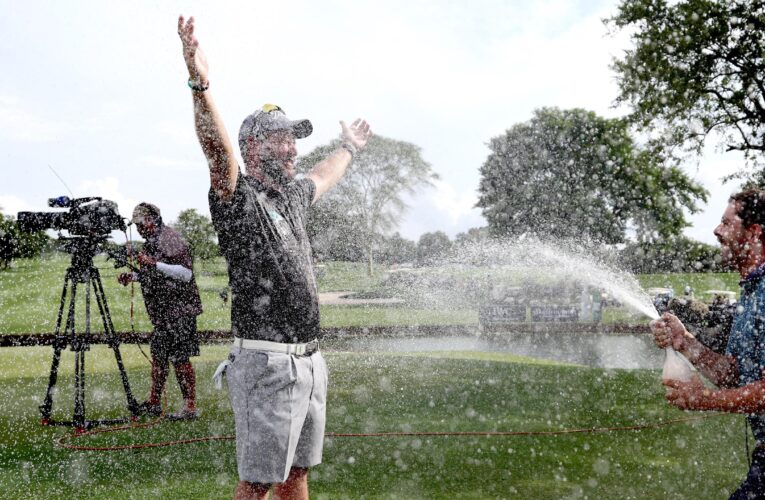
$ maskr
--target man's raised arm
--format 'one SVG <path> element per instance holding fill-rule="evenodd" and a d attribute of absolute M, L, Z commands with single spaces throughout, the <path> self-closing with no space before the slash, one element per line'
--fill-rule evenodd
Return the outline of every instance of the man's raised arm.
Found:
<path fill-rule="evenodd" d="M 365 120 L 357 119 L 349 127 L 342 120 L 340 124 L 342 129 L 342 146 L 332 153 L 325 159 L 314 166 L 307 175 L 313 180 L 316 186 L 314 202 L 337 183 L 342 177 L 357 151 L 365 147 L 372 134 L 369 124 Z"/>
<path fill-rule="evenodd" d="M 194 34 L 194 18 L 190 17 L 187 22 L 181 15 L 178 20 L 178 33 L 181 39 L 183 47 L 183 54 L 189 73 L 189 85 L 192 91 L 196 131 L 200 144 L 207 159 L 210 172 L 211 185 L 218 197 L 224 200 L 230 200 L 235 189 L 239 168 L 231 143 L 219 112 L 209 90 L 208 65 L 206 58 Z"/>

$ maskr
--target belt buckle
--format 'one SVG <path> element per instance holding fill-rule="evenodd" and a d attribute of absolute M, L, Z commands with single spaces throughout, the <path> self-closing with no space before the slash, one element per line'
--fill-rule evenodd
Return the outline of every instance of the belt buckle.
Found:
<path fill-rule="evenodd" d="M 319 343 L 318 339 L 314 339 L 306 344 L 305 349 L 305 353 L 308 354 L 312 354 L 317 351 L 319 350 Z"/>

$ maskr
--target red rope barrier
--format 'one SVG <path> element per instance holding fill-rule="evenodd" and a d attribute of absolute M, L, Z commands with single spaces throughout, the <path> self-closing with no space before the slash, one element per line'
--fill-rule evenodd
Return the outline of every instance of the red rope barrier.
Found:
<path fill-rule="evenodd" d="M 672 419 L 649 424 L 614 427 L 581 428 L 540 431 L 502 431 L 406 432 L 356 433 L 326 433 L 325 437 L 331 438 L 358 437 L 399 437 L 430 436 L 441 437 L 452 436 L 456 437 L 475 436 L 489 437 L 496 436 L 552 436 L 579 433 L 595 433 L 633 431 L 656 428 L 702 420 L 710 417 L 728 415 L 724 413 L 715 413 Z M 161 418 L 147 423 L 99 429 L 63 436 L 54 442 L 62 448 L 80 451 L 115 451 L 154 448 L 203 442 L 235 440 L 235 436 L 231 435 L 202 437 L 171 441 L 109 446 L 104 447 L 75 445 L 68 442 L 74 439 L 100 434 L 151 427 L 165 420 Z"/>

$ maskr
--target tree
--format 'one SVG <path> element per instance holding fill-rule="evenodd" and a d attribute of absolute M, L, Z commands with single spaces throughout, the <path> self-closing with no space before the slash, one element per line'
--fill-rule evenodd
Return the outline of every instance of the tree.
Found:
<path fill-rule="evenodd" d="M 554 108 L 544 108 L 535 111 L 531 121 L 515 125 L 489 142 L 490 154 L 480 170 L 481 176 L 477 206 L 482 208 L 492 234 L 502 236 L 532 233 L 544 238 L 585 238 L 604 243 L 619 243 L 625 240 L 627 229 L 634 229 L 639 242 L 678 235 L 687 224 L 683 210 L 697 212 L 696 200 L 707 201 L 707 191 L 676 167 L 663 165 L 646 150 L 638 148 L 629 134 L 625 120 L 603 118 L 583 109 L 561 110 Z"/>
<path fill-rule="evenodd" d="M 463 245 L 474 244 L 484 242 L 489 239 L 490 235 L 487 227 L 481 227 L 479 228 L 471 228 L 466 232 L 460 232 L 455 236 L 454 245 Z"/>
<path fill-rule="evenodd" d="M 216 234 L 213 226 L 209 218 L 197 212 L 196 209 L 187 209 L 179 213 L 176 223 L 172 225 L 184 238 L 189 245 L 191 255 L 198 259 L 206 260 L 219 255 L 219 250 L 216 240 Z"/>
<path fill-rule="evenodd" d="M 452 244 L 448 236 L 442 231 L 423 233 L 417 244 L 417 258 L 418 264 L 423 265 L 432 264 L 445 254 L 450 249 Z"/>
<path fill-rule="evenodd" d="M 49 246 L 50 238 L 44 231 L 40 231 L 31 233 L 23 231 L 19 228 L 18 223 L 13 217 L 0 214 L 0 268 L 7 269 L 15 258 L 31 258 L 40 255 L 43 250 Z"/>
<path fill-rule="evenodd" d="M 17 247 L 15 221 L 9 217 L 6 217 L 0 214 L 0 267 L 7 269 L 15 256 Z"/>
<path fill-rule="evenodd" d="M 721 263 L 719 247 L 690 239 L 684 236 L 680 236 L 656 242 L 636 243 L 628 243 L 620 253 L 620 259 L 622 266 L 635 273 L 690 272 L 716 272 L 729 271 L 725 264 Z"/>
<path fill-rule="evenodd" d="M 402 237 L 397 231 L 392 236 L 383 238 L 378 253 L 380 261 L 389 264 L 411 263 L 416 259 L 417 251 L 417 246 L 415 242 Z"/>
<path fill-rule="evenodd" d="M 669 2 L 665 0 L 623 0 L 616 15 L 606 21 L 612 28 L 629 31 L 634 46 L 613 62 L 620 91 L 617 102 L 629 104 L 633 110 L 630 118 L 641 130 L 653 132 L 653 143 L 658 149 L 677 159 L 683 152 L 700 153 L 704 143 L 712 131 L 718 132 L 727 151 L 742 151 L 750 165 L 762 164 L 765 141 L 765 2 L 749 0 L 685 0 Z M 738 176 L 747 176 L 743 170 Z"/>
<path fill-rule="evenodd" d="M 317 203 L 309 212 L 308 221 L 306 228 L 316 260 L 331 260 L 351 262 L 364 262 L 364 249 L 362 240 L 357 236 L 363 232 L 363 228 L 358 220 L 349 216 L 346 212 L 340 200 L 328 198 Z"/>
<path fill-rule="evenodd" d="M 438 178 L 429 165 L 421 156 L 420 148 L 410 143 L 374 135 L 363 151 L 359 153 L 344 176 L 335 188 L 325 195 L 320 203 L 328 203 L 348 221 L 353 223 L 348 226 L 355 231 L 354 235 L 364 250 L 370 277 L 372 273 L 374 251 L 383 236 L 396 228 L 407 206 L 404 200 L 404 195 L 412 195 L 420 188 L 432 185 L 433 181 Z M 339 147 L 339 139 L 318 148 L 298 160 L 297 167 L 298 172 L 305 172 Z"/>

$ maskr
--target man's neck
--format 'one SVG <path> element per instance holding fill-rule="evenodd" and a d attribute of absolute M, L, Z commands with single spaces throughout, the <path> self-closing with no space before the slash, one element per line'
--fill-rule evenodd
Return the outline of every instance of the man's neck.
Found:
<path fill-rule="evenodd" d="M 145 239 L 148 241 L 151 240 L 156 240 L 159 236 L 163 228 L 163 224 L 159 224 L 150 235 L 147 235 Z"/>
<path fill-rule="evenodd" d="M 740 275 L 742 279 L 746 279 L 751 273 L 755 271 L 762 266 L 765 262 L 765 256 L 761 253 L 759 254 L 749 255 L 747 259 L 740 265 L 738 270 Z"/>
<path fill-rule="evenodd" d="M 262 168 L 256 167 L 248 168 L 246 169 L 247 175 L 255 179 L 259 182 L 266 187 L 279 192 L 283 191 L 283 185 L 264 172 Z"/>

